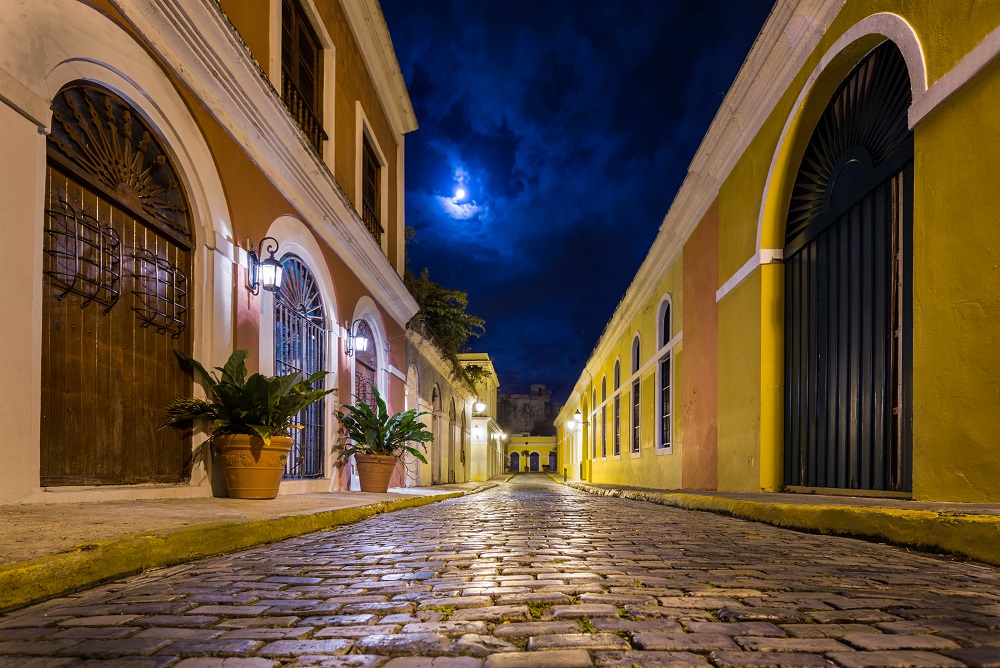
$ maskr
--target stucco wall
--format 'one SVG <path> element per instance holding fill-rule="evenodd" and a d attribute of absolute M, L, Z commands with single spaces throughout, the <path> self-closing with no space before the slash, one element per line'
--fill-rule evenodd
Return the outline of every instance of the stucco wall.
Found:
<path fill-rule="evenodd" d="M 718 206 L 717 201 L 710 208 L 684 247 L 684 288 L 686 369 L 685 380 L 681 393 L 674 392 L 681 402 L 675 402 L 681 410 L 685 427 L 682 484 L 685 489 L 715 489 L 718 483 L 717 461 L 718 457 L 717 426 L 719 364 L 717 343 L 718 319 L 715 291 L 718 281 L 718 247 L 719 243 Z"/>

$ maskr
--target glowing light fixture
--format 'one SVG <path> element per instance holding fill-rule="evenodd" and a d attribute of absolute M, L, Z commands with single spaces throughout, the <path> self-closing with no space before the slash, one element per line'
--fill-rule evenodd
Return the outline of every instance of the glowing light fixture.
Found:
<path fill-rule="evenodd" d="M 346 339 L 346 354 L 349 356 L 353 355 L 355 351 L 363 353 L 367 351 L 370 342 L 368 337 L 359 332 L 359 323 L 363 322 L 360 318 L 354 322 L 353 326 L 347 327 L 348 333 Z"/>
<path fill-rule="evenodd" d="M 481 400 L 477 400 L 474 404 L 474 410 L 478 413 L 482 413 L 487 407 L 486 403 Z"/>
<path fill-rule="evenodd" d="M 272 237 L 265 237 L 260 242 L 256 251 L 251 248 L 247 250 L 248 258 L 247 286 L 252 294 L 257 295 L 262 286 L 267 292 L 274 292 L 280 289 L 283 272 L 283 268 L 280 262 L 274 257 L 279 246 L 277 240 Z M 269 257 L 261 261 L 261 256 L 264 250 L 268 251 Z M 248 245 L 252 246 L 252 242 L 248 241 Z M 265 242 L 269 242 L 265 247 Z"/>

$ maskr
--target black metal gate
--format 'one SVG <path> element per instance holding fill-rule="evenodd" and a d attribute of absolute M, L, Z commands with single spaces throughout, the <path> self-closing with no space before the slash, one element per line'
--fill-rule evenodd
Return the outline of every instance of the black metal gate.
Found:
<path fill-rule="evenodd" d="M 274 315 L 274 362 L 276 375 L 300 371 L 306 376 L 325 368 L 326 329 L 322 300 L 313 276 L 300 258 L 290 254 L 282 258 L 284 276 L 280 290 L 276 293 Z M 294 443 L 285 468 L 284 477 L 299 479 L 324 477 L 324 400 L 312 404 L 299 414 L 295 422 L 303 427 L 293 432 Z M 317 386 L 321 386 L 323 381 L 317 381 Z"/>
<path fill-rule="evenodd" d="M 789 210 L 785 252 L 785 484 L 798 486 L 900 491 L 911 490 L 909 422 L 910 276 L 910 235 L 912 215 L 913 145 L 906 114 L 911 98 L 905 61 L 889 41 L 874 50 L 853 70 L 832 99 L 814 131 L 800 167 Z"/>

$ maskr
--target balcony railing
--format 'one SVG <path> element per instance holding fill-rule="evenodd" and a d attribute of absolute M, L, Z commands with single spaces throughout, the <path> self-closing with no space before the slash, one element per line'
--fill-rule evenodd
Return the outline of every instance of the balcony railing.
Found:
<path fill-rule="evenodd" d="M 366 227 L 377 243 L 381 246 L 381 240 L 384 230 L 375 212 L 367 202 L 362 202 L 362 219 Z"/>
<path fill-rule="evenodd" d="M 322 142 L 328 139 L 328 136 L 310 105 L 306 103 L 299 91 L 288 76 L 283 76 L 283 90 L 282 95 L 284 103 L 292 116 L 305 134 L 308 140 L 318 152 L 322 155 Z"/>

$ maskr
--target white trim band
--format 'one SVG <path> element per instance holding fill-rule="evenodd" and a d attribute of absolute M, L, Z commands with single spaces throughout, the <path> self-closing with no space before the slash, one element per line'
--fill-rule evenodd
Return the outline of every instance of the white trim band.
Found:
<path fill-rule="evenodd" d="M 717 290 L 716 297 L 716 302 L 718 303 L 744 280 L 749 277 L 760 265 L 781 263 L 783 260 L 783 249 L 760 249 L 756 255 L 752 257 L 738 270 Z"/>

